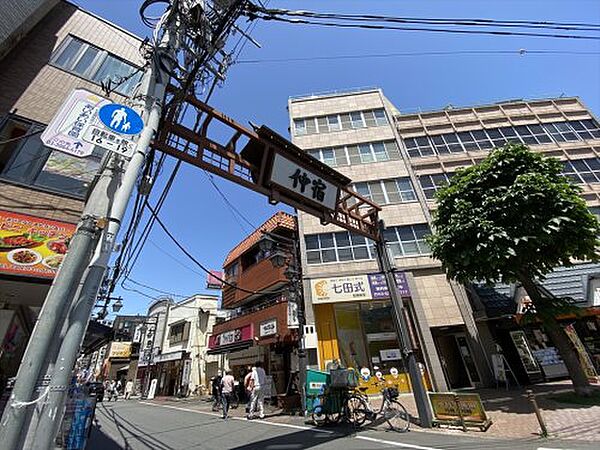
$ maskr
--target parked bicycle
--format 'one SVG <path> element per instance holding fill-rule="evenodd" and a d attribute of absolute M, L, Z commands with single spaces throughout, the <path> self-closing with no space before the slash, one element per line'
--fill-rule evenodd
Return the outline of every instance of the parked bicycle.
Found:
<path fill-rule="evenodd" d="M 376 421 L 378 417 L 382 417 L 388 424 L 391 429 L 398 432 L 407 432 L 410 426 L 410 416 L 405 407 L 396 399 L 400 396 L 398 389 L 393 387 L 384 387 L 381 391 L 383 400 L 378 410 L 373 408 L 369 398 L 366 394 L 367 387 L 359 387 L 355 392 L 350 395 L 349 400 L 352 404 L 353 424 L 358 427 L 363 426 L 367 419 L 372 422 Z"/>

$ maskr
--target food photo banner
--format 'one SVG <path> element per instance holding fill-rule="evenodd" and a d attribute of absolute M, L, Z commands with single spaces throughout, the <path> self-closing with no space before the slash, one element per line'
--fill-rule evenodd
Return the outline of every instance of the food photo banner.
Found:
<path fill-rule="evenodd" d="M 27 215 L 9 212 L 0 210 L 0 273 L 19 275 L 42 278 L 53 278 L 64 258 L 67 251 L 70 240 L 76 229 L 76 225 L 58 221 L 48 220 Z"/>

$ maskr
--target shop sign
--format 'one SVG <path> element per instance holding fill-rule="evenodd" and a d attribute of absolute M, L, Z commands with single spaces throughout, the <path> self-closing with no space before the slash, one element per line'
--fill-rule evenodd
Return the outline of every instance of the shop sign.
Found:
<path fill-rule="evenodd" d="M 129 358 L 131 355 L 131 342 L 112 342 L 109 353 L 109 358 Z"/>
<path fill-rule="evenodd" d="M 76 225 L 4 211 L 0 211 L 0 273 L 4 273 L 45 278 L 53 278 L 64 258 L 67 251 L 70 240 L 76 229 Z"/>
<path fill-rule="evenodd" d="M 311 288 L 313 303 L 326 303 L 350 301 L 357 301 L 375 299 L 385 299 L 389 298 L 389 292 L 384 274 L 369 274 L 367 275 L 356 275 L 341 277 L 311 280 Z M 407 281 L 406 276 L 404 272 L 395 272 L 394 274 L 399 292 L 402 297 L 410 297 L 410 292 Z"/>
<path fill-rule="evenodd" d="M 434 420 L 439 423 L 446 423 L 455 425 L 463 423 L 468 426 L 476 426 L 486 430 L 492 423 L 488 418 L 480 398 L 479 394 L 456 394 L 451 392 L 445 393 L 440 393 L 428 392 L 429 397 L 434 415 Z"/>
<path fill-rule="evenodd" d="M 372 298 L 375 299 L 389 298 L 389 291 L 384 274 L 369 274 L 369 283 L 372 293 Z M 404 272 L 394 272 L 395 280 L 400 296 L 405 297 L 410 297 L 410 292 L 406 276 Z"/>
<path fill-rule="evenodd" d="M 292 301 L 288 300 L 287 305 L 287 323 L 288 329 L 295 329 L 299 328 L 298 305 L 297 301 Z"/>
<path fill-rule="evenodd" d="M 184 361 L 184 363 L 182 373 L 181 384 L 184 385 L 188 385 L 190 381 L 191 369 L 191 360 L 188 359 Z"/>
<path fill-rule="evenodd" d="M 264 337 L 274 335 L 277 333 L 277 320 L 278 319 L 274 318 L 260 323 L 259 328 L 259 335 L 260 337 Z"/>
<path fill-rule="evenodd" d="M 396 348 L 392 349 L 388 349 L 380 350 L 380 356 L 382 361 L 385 361 L 398 360 L 402 359 L 402 355 L 400 349 Z"/>
<path fill-rule="evenodd" d="M 155 356 L 154 361 L 155 363 L 159 363 L 180 360 L 183 356 L 183 351 L 179 351 L 175 352 L 172 352 L 159 355 Z"/>
<path fill-rule="evenodd" d="M 322 279 L 311 280 L 311 290 L 313 303 L 323 303 L 353 301 L 368 300 L 372 298 L 367 275 L 357 275 L 355 276 L 350 276 Z"/>
<path fill-rule="evenodd" d="M 584 346 L 575 329 L 572 323 L 564 327 L 565 332 L 573 344 L 576 350 L 581 366 L 584 371 L 589 382 L 594 383 L 598 383 L 600 380 L 588 353 Z"/>
<path fill-rule="evenodd" d="M 209 348 L 212 349 L 229 345 L 253 339 L 253 331 L 252 324 L 249 324 L 242 327 L 232 330 L 228 331 L 209 337 Z"/>

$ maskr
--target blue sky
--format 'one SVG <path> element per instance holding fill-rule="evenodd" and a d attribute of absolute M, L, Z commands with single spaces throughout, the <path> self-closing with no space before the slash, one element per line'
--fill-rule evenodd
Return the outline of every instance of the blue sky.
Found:
<path fill-rule="evenodd" d="M 265 124 L 288 137 L 287 99 L 292 95 L 377 85 L 400 111 L 410 112 L 453 106 L 491 103 L 500 100 L 567 95 L 580 97 L 596 115 L 600 116 L 600 55 L 518 55 L 519 50 L 554 50 L 566 52 L 600 52 L 600 42 L 539 38 L 450 35 L 433 33 L 366 30 L 345 30 L 266 22 L 259 22 L 251 35 L 262 44 L 262 50 L 247 44 L 238 64 L 230 68 L 226 84 L 215 92 L 211 104 L 239 122 Z M 450 0 L 373 0 L 285 1 L 271 0 L 270 7 L 331 12 L 360 13 L 419 17 L 508 19 L 583 22 L 600 24 L 600 6 L 597 0 Z M 220 268 L 225 254 L 248 233 L 238 222 L 199 169 L 185 166 L 179 175 L 160 215 L 181 242 L 201 261 L 209 267 Z M 203 291 L 206 277 L 189 263 L 156 226 L 132 274 L 135 280 L 175 294 L 187 295 Z M 76 0 L 77 4 L 143 37 L 149 33 L 138 17 L 140 0 Z M 257 226 L 279 209 L 268 204 L 264 198 L 224 180 L 216 179 L 216 183 L 248 220 Z M 281 62 L 244 63 L 243 60 L 264 60 L 300 57 L 475 50 L 506 50 L 515 52 L 509 55 L 469 55 L 423 56 Z M 116 293 L 124 296 L 125 304 L 122 313 L 144 313 L 150 300 L 141 295 L 120 289 Z M 169 172 L 170 162 L 159 180 L 155 195 L 159 192 Z M 152 296 L 153 291 L 141 289 Z"/>

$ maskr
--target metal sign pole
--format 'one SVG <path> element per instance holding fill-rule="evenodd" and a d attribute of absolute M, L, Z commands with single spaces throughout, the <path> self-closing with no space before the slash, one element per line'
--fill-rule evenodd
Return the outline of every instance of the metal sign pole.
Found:
<path fill-rule="evenodd" d="M 378 222 L 379 234 L 379 238 L 376 242 L 378 260 L 380 271 L 384 273 L 390 296 L 393 314 L 397 329 L 403 358 L 408 368 L 410 380 L 418 412 L 421 427 L 427 428 L 431 428 L 433 419 L 425 387 L 422 380 L 421 371 L 417 363 L 414 350 L 409 333 L 409 326 L 405 315 L 403 302 L 397 286 L 393 270 L 393 265 L 384 238 L 385 225 L 383 219 Z"/>

